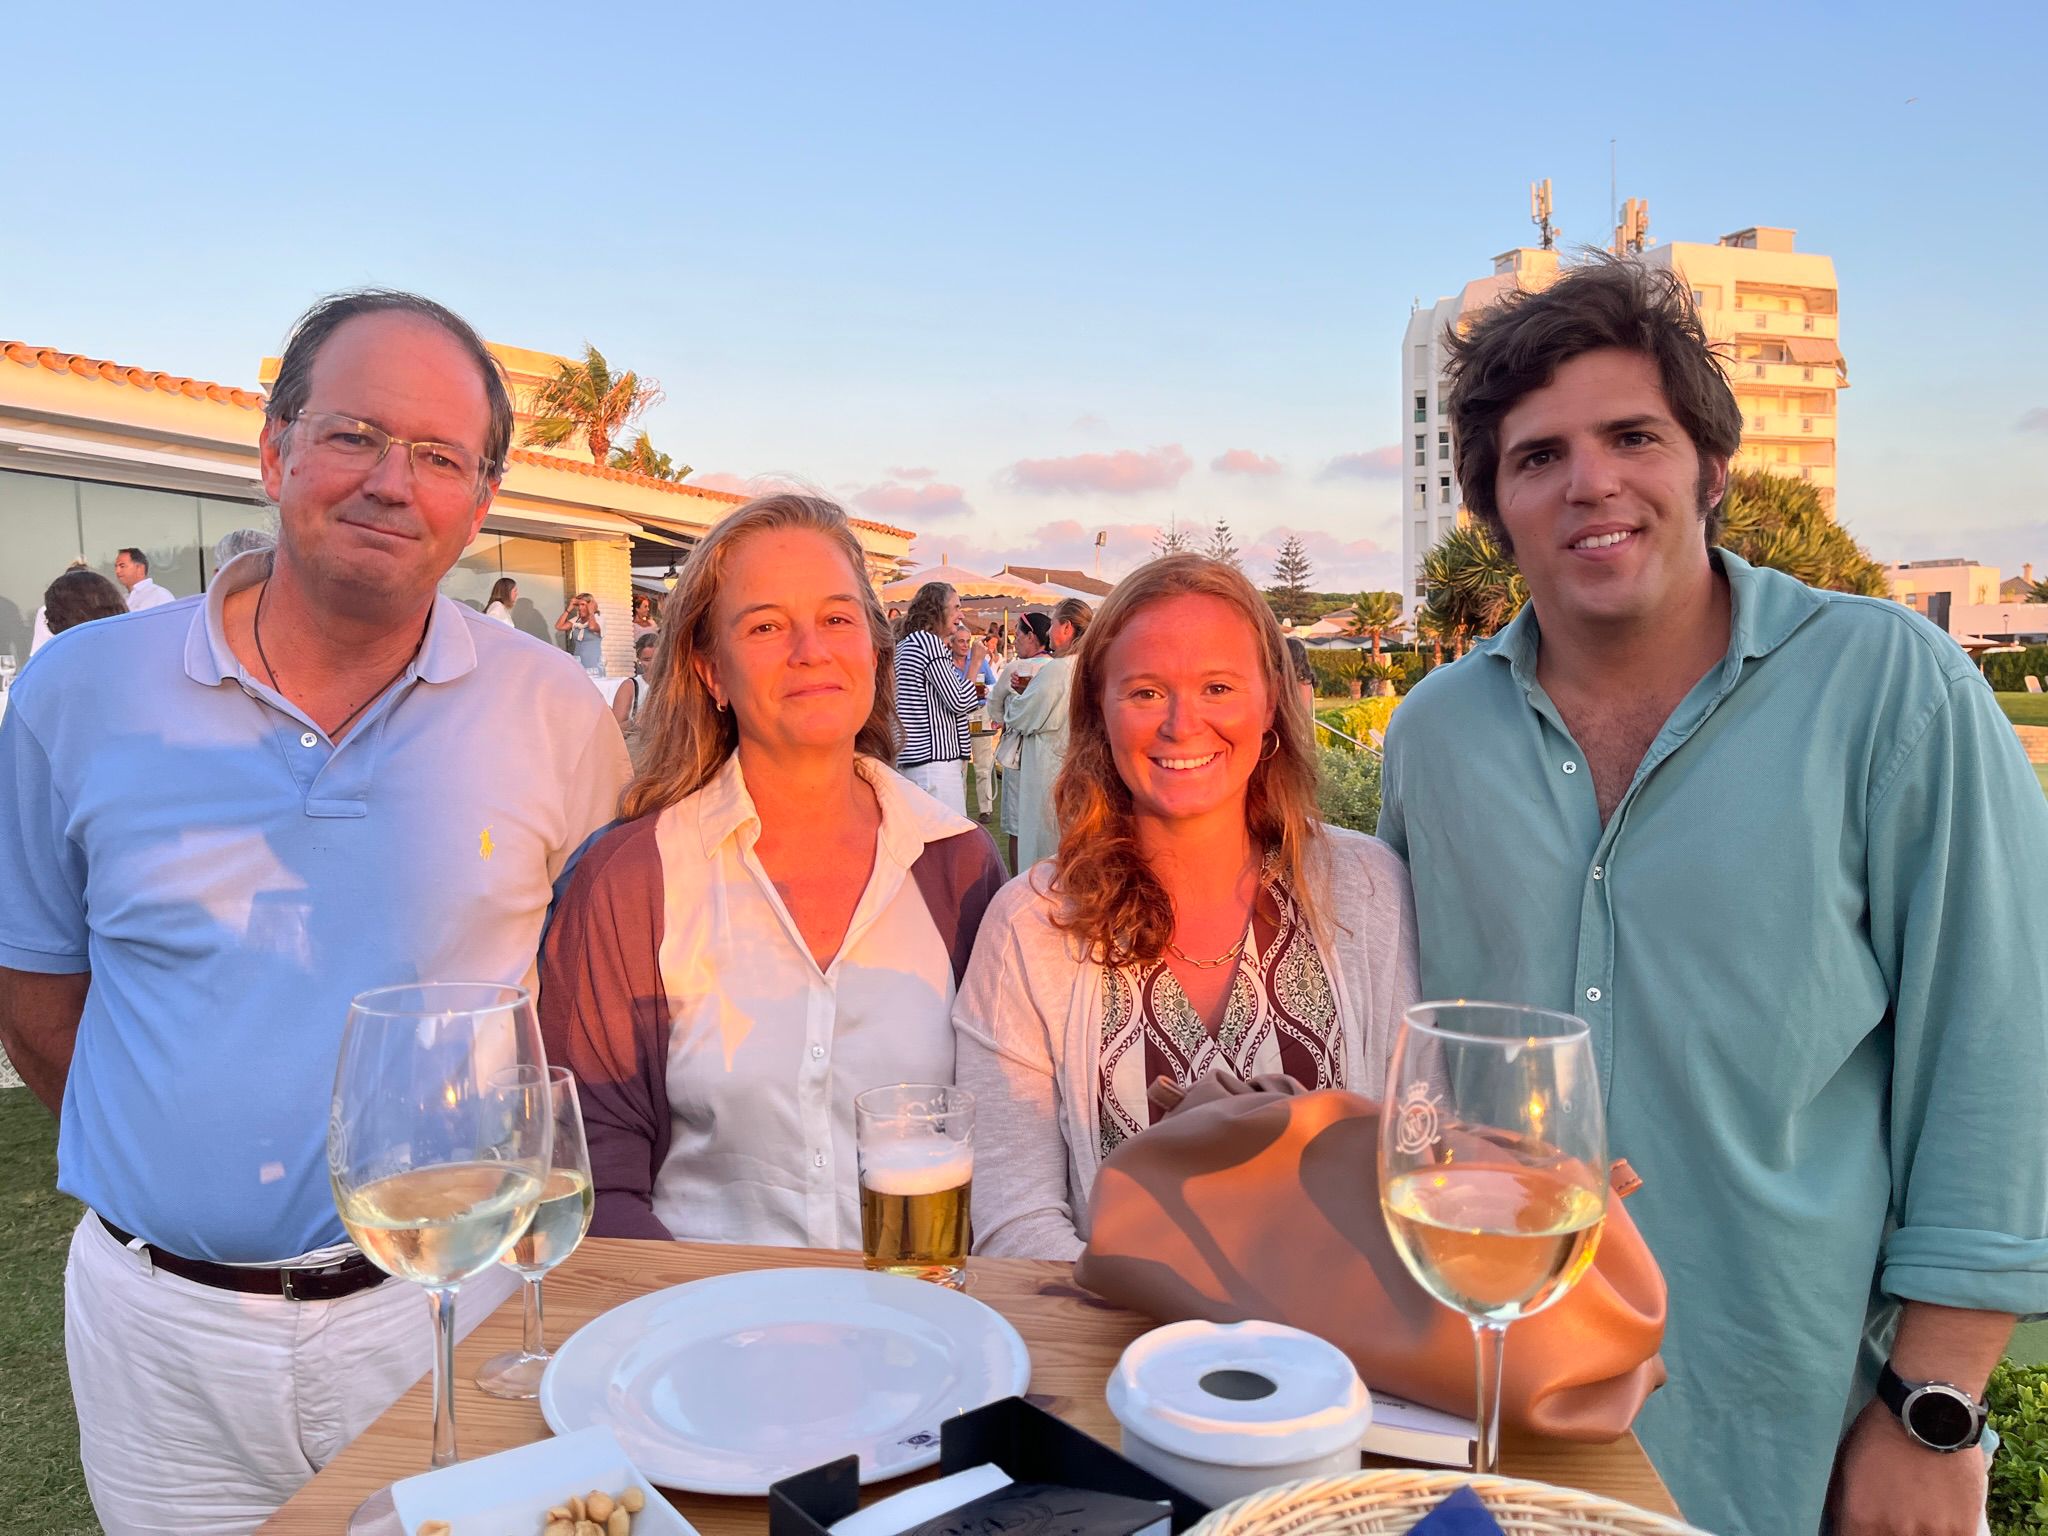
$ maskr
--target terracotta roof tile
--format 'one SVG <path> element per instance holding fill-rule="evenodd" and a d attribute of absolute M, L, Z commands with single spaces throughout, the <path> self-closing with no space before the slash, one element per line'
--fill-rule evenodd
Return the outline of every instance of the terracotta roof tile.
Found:
<path fill-rule="evenodd" d="M 266 398 L 263 393 L 66 352 L 19 341 L 0 338 L 0 357 L 25 367 L 35 367 L 124 386 L 260 411 Z M 615 482 L 638 485 L 733 505 L 749 500 L 745 495 L 675 482 L 587 462 L 514 447 L 509 456 L 513 462 L 568 471 Z M 861 519 L 850 519 L 854 526 L 906 538 L 913 537 L 912 531 Z"/>
<path fill-rule="evenodd" d="M 259 411 L 265 402 L 263 393 L 192 378 L 168 374 L 12 340 L 0 339 L 0 356 L 25 367 L 40 366 L 48 370 L 150 391 L 175 394 Z"/>

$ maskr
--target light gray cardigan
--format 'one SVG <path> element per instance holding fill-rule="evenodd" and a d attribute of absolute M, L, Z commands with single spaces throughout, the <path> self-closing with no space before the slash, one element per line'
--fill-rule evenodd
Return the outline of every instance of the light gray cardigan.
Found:
<path fill-rule="evenodd" d="M 1088 1200 L 1100 1161 L 1097 1092 L 1101 1031 L 1102 966 L 1086 959 L 1078 938 L 1053 927 L 1048 862 L 1009 882 L 989 905 L 954 1010 L 957 1083 L 977 1095 L 976 1153 L 972 1202 L 976 1253 L 999 1256 L 1072 1259 L 1081 1252 L 1088 1228 Z M 1419 997 L 1415 923 L 1408 873 L 1398 855 L 1374 837 L 1328 826 L 1328 888 L 1315 904 L 1332 938 L 1319 944 L 1343 1029 L 1346 1087 L 1378 1099 L 1402 1011 Z"/>

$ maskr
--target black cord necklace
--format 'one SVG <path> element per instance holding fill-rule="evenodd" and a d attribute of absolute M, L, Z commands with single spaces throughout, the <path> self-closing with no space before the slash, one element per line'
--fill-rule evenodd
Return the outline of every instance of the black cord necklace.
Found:
<path fill-rule="evenodd" d="M 384 693 L 402 672 L 413 663 L 423 645 L 432 611 L 430 603 L 427 622 L 423 624 L 421 636 L 404 665 L 345 716 L 338 724 L 326 733 L 331 741 L 337 742 L 345 730 L 373 702 Z M 267 578 L 259 588 L 259 595 L 252 621 L 253 638 L 271 687 L 282 694 L 283 690 L 279 677 L 267 656 L 261 637 L 260 620 L 268 585 Z"/>

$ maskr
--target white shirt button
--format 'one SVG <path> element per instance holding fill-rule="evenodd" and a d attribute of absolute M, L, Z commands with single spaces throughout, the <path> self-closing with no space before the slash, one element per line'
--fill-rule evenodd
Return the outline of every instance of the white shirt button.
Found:
<path fill-rule="evenodd" d="M 1594 866 L 1592 870 L 1592 880 L 1599 881 L 1604 878 L 1604 868 L 1601 866 Z"/>
<path fill-rule="evenodd" d="M 821 1152 L 814 1154 L 814 1167 L 822 1169 L 826 1164 L 826 1156 Z"/>
<path fill-rule="evenodd" d="M 301 746 L 305 748 L 314 748 L 318 743 L 318 737 L 314 732 L 309 731 L 302 733 L 300 739 Z"/>
<path fill-rule="evenodd" d="M 1587 988 L 1585 995 L 1588 1001 L 1596 1003 L 1600 1001 L 1602 996 L 1601 989 L 1596 986 Z"/>
<path fill-rule="evenodd" d="M 825 1054 L 825 1048 L 820 1044 L 813 1044 L 810 1049 L 811 1056 L 814 1060 L 823 1058 Z"/>
<path fill-rule="evenodd" d="M 1578 764 L 1574 761 L 1567 760 L 1561 764 L 1563 773 L 1570 774 L 1575 774 L 1578 768 Z"/>

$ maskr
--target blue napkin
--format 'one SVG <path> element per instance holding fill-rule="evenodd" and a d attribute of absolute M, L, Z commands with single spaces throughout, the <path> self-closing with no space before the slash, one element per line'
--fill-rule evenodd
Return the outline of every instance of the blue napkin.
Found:
<path fill-rule="evenodd" d="M 1469 1486 L 1462 1486 L 1444 1499 L 1433 1511 L 1411 1529 L 1410 1536 L 1503 1536 L 1502 1529 L 1486 1510 L 1482 1502 Z"/>

